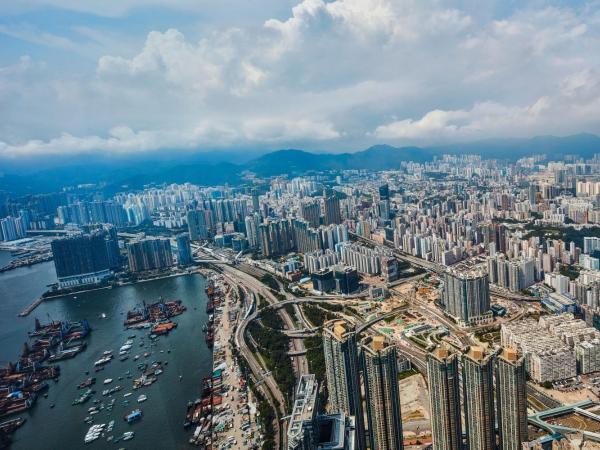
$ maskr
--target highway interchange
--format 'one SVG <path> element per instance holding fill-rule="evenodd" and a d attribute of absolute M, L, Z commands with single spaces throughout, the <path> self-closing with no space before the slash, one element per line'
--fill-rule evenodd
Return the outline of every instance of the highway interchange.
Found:
<path fill-rule="evenodd" d="M 264 308 L 276 308 L 285 325 L 285 333 L 290 337 L 293 368 L 296 376 L 309 373 L 303 338 L 314 335 L 315 329 L 306 319 L 298 305 L 305 303 L 339 302 L 349 300 L 338 296 L 308 297 L 298 298 L 286 291 L 280 281 L 280 294 L 285 295 L 285 300 L 279 300 L 273 293 L 271 289 L 254 276 L 263 271 L 236 259 L 232 261 L 211 251 L 208 255 L 203 247 L 193 246 L 196 257 L 203 253 L 202 262 L 215 262 L 223 275 L 231 285 L 241 288 L 248 297 L 253 296 L 254 306 L 253 311 L 239 323 L 234 337 L 236 346 L 247 361 L 256 383 L 277 413 L 279 419 L 286 418 L 285 397 L 273 378 L 255 357 L 246 342 L 246 329 Z M 443 325 L 457 337 L 463 347 L 474 344 L 472 337 L 456 326 L 452 320 L 423 301 L 394 291 L 404 302 L 403 306 L 365 322 L 355 318 L 358 332 L 362 332 L 381 321 L 399 314 L 410 306 L 425 316 L 432 318 Z M 398 343 L 398 352 L 410 360 L 414 367 L 426 375 L 426 351 L 403 335 Z M 530 407 L 537 411 L 558 406 L 560 403 L 541 392 L 532 385 L 528 383 L 528 400 Z M 393 249 L 397 257 L 429 272 L 440 273 L 444 270 L 439 264 L 408 255 Z M 531 299 L 532 298 L 512 293 L 492 285 L 490 289 L 493 295 L 514 301 Z M 278 432 L 285 449 L 286 427 L 285 420 L 280 420 Z M 283 306 L 290 304 L 294 305 L 297 319 L 302 323 L 298 325 Z M 398 281 L 390 288 L 419 279 L 426 274 L 419 275 Z M 259 295 L 267 301 L 267 305 L 259 305 Z M 274 441 L 279 449 L 279 435 Z M 373 245 L 374 241 L 365 240 Z"/>

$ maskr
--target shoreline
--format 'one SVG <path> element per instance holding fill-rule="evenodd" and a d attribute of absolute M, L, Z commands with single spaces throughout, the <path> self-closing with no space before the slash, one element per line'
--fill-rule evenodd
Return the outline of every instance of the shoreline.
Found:
<path fill-rule="evenodd" d="M 117 288 L 130 285 L 139 284 L 152 281 L 189 275 L 198 274 L 204 275 L 201 270 L 195 270 L 190 272 L 169 274 L 156 277 L 133 281 L 126 282 L 116 285 L 102 286 L 90 288 L 83 288 L 83 289 L 71 292 L 39 297 L 30 304 L 16 316 L 22 318 L 26 317 L 34 311 L 39 306 L 44 302 L 48 300 L 53 300 L 83 293 L 92 292 L 102 290 Z"/>

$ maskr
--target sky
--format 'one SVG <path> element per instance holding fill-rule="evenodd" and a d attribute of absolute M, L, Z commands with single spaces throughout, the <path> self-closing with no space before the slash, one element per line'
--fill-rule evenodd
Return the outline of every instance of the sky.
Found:
<path fill-rule="evenodd" d="M 373 144 L 426 145 L 493 138 L 600 133 L 600 1 L 555 1 L 313 0 L 21 0 L 0 2 L 0 157 L 16 159 L 24 157 L 167 152 L 294 148 L 329 151 L 357 150 Z"/>

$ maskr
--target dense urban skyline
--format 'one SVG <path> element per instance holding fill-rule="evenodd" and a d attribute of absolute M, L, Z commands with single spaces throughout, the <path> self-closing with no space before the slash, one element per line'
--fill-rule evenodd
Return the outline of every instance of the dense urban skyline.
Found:
<path fill-rule="evenodd" d="M 120 1 L 28 0 L 0 4 L 0 369 L 0 447 L 16 450 L 97 448 L 235 450 L 600 450 L 600 29 L 600 1 L 346 0 L 126 0 Z"/>

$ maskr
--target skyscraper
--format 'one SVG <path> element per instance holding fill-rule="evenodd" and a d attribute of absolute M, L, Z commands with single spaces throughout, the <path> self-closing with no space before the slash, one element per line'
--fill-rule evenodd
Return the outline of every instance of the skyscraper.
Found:
<path fill-rule="evenodd" d="M 366 448 L 360 384 L 358 350 L 355 332 L 351 324 L 343 320 L 334 320 L 325 323 L 323 329 L 323 343 L 329 399 L 332 412 L 342 412 L 347 415 L 355 417 L 357 434 L 357 449 L 362 450 Z"/>
<path fill-rule="evenodd" d="M 173 261 L 170 240 L 158 238 L 148 238 L 130 242 L 127 246 L 129 269 L 132 272 L 139 272 L 143 271 L 164 269 L 173 266 Z"/>
<path fill-rule="evenodd" d="M 253 212 L 255 213 L 259 213 L 260 209 L 259 197 L 259 193 L 258 189 L 254 188 L 251 190 L 252 202 Z"/>
<path fill-rule="evenodd" d="M 458 358 L 456 354 L 450 354 L 448 350 L 443 348 L 438 348 L 427 356 L 427 370 L 429 385 L 433 450 L 459 450 L 463 448 L 462 439 L 460 396 L 459 379 L 460 381 Z"/>
<path fill-rule="evenodd" d="M 208 227 L 206 221 L 206 216 L 204 210 L 191 210 L 187 212 L 187 221 L 189 234 L 192 241 L 197 241 L 201 240 L 208 239 Z"/>
<path fill-rule="evenodd" d="M 504 450 L 520 450 L 522 442 L 528 441 L 527 421 L 526 369 L 523 356 L 519 357 L 516 349 L 508 348 L 503 350 L 497 359 L 496 378 L 496 396 L 498 416 L 498 425 L 500 437 L 500 448 Z"/>
<path fill-rule="evenodd" d="M 182 233 L 177 236 L 176 241 L 177 246 L 178 262 L 178 266 L 185 266 L 191 264 L 193 261 L 189 235 L 185 233 Z"/>
<path fill-rule="evenodd" d="M 385 184 L 380 185 L 378 189 L 380 200 L 385 201 L 385 200 L 389 200 L 390 196 L 389 195 L 389 186 L 387 183 L 383 183 Z"/>
<path fill-rule="evenodd" d="M 325 225 L 334 224 L 338 224 L 342 223 L 340 206 L 339 200 L 335 192 L 328 193 L 324 192 L 323 203 L 324 201 L 324 221 Z"/>
<path fill-rule="evenodd" d="M 482 271 L 474 269 L 468 270 L 463 270 L 452 268 L 444 272 L 444 286 L 442 298 L 442 302 L 445 310 L 462 324 L 469 325 L 476 323 L 491 316 L 490 307 L 488 274 Z"/>
<path fill-rule="evenodd" d="M 90 234 L 82 234 L 59 239 L 52 241 L 51 245 L 54 263 L 58 279 L 59 285 L 61 288 L 74 286 L 84 284 L 89 284 L 98 283 L 111 275 L 107 246 L 103 232 L 97 232 Z"/>
<path fill-rule="evenodd" d="M 303 202 L 300 207 L 300 214 L 303 219 L 308 222 L 311 227 L 316 228 L 319 226 L 320 222 L 321 208 L 318 202 L 313 201 L 309 202 Z"/>
<path fill-rule="evenodd" d="M 370 449 L 385 450 L 403 450 L 403 441 L 400 398 L 398 379 L 398 372 L 396 347 L 389 342 L 381 335 L 364 339 L 361 345 L 361 359 L 363 371 L 370 444 Z"/>
<path fill-rule="evenodd" d="M 463 400 L 464 404 L 467 439 L 469 450 L 492 450 L 496 449 L 495 424 L 494 391 L 493 375 L 494 371 L 494 356 L 490 354 L 486 355 L 483 348 L 474 346 L 463 356 L 462 361 Z"/>

